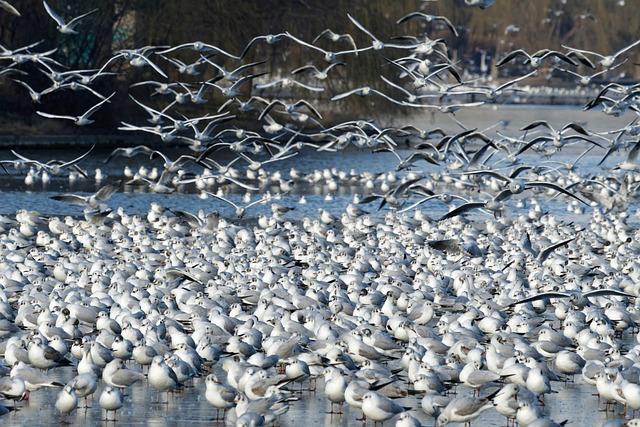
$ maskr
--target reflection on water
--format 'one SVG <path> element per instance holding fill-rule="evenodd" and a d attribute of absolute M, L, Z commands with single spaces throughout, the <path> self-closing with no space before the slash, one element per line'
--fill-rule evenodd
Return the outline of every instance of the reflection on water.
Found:
<path fill-rule="evenodd" d="M 80 408 L 65 419 L 72 426 L 103 425 L 125 425 L 174 426 L 179 424 L 220 426 L 225 424 L 223 420 L 216 420 L 216 411 L 204 398 L 205 387 L 203 378 L 193 379 L 193 384 L 180 392 L 169 396 L 168 403 L 157 403 L 159 398 L 166 402 L 166 395 L 160 396 L 146 384 L 136 384 L 128 389 L 125 404 L 117 413 L 117 421 L 105 421 L 97 400 L 101 392 L 101 387 L 96 391 L 93 402 L 89 403 L 90 408 Z M 616 413 L 599 411 L 598 398 L 592 395 L 593 386 L 581 384 L 581 380 L 577 379 L 575 383 L 553 383 L 553 388 L 559 393 L 546 396 L 545 408 L 553 420 L 559 422 L 570 418 L 573 426 L 589 426 L 600 425 L 608 419 L 619 418 L 623 408 L 620 406 L 615 409 Z M 316 393 L 305 391 L 299 394 L 300 400 L 293 403 L 289 411 L 280 418 L 280 426 L 350 426 L 360 422 L 356 421 L 362 414 L 358 411 L 351 410 L 345 405 L 343 415 L 329 414 L 329 403 L 323 395 L 323 382 L 319 378 Z M 20 406 L 18 411 L 2 418 L 2 426 L 11 427 L 26 426 L 46 426 L 56 423 L 60 418 L 51 402 L 55 401 L 59 389 L 42 389 L 31 394 L 30 402 Z M 491 409 L 472 422 L 476 426 L 505 426 L 505 418 Z M 429 426 L 434 425 L 434 420 L 426 417 L 420 409 L 420 396 L 398 400 L 402 405 L 414 408 L 413 415 L 420 419 L 423 424 Z M 65 383 L 73 376 L 71 368 L 57 368 L 51 371 L 53 377 Z M 458 387 L 458 391 L 467 392 L 463 387 Z M 393 420 L 384 425 L 393 425 Z"/>

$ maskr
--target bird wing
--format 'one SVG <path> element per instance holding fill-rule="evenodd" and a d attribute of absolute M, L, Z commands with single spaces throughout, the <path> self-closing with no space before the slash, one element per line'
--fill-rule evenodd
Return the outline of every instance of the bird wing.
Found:
<path fill-rule="evenodd" d="M 514 179 L 523 172 L 534 168 L 531 166 L 521 166 L 514 169 L 509 176 L 512 179 Z"/>
<path fill-rule="evenodd" d="M 275 99 L 268 104 L 260 114 L 258 118 L 258 121 L 262 121 L 263 118 L 273 109 L 275 105 L 280 105 L 286 108 L 286 106 L 283 101 L 276 99 Z"/>
<path fill-rule="evenodd" d="M 177 210 L 173 212 L 180 217 L 181 217 L 190 225 L 196 227 L 198 227 L 202 225 L 202 221 L 201 220 L 198 216 L 190 212 L 181 210 Z"/>
<path fill-rule="evenodd" d="M 293 75 L 309 70 L 313 70 L 317 72 L 320 71 L 313 65 L 307 65 L 300 67 L 293 70 L 291 73 Z"/>
<path fill-rule="evenodd" d="M 576 51 L 572 51 L 567 54 L 567 57 L 571 58 L 576 60 L 582 64 L 592 69 L 596 68 L 595 64 L 583 54 L 580 52 Z M 567 70 L 562 70 L 564 71 L 575 75 L 581 77 L 580 75 L 571 71 Z"/>
<path fill-rule="evenodd" d="M 142 373 L 134 371 L 127 369 L 119 369 L 113 373 L 111 379 L 113 384 L 127 386 L 131 385 L 140 380 L 144 378 L 144 376 Z"/>
<path fill-rule="evenodd" d="M 110 96 L 104 99 L 95 105 L 85 112 L 82 116 L 86 119 L 87 119 L 93 114 L 104 104 L 110 101 L 110 99 L 114 96 L 116 92 L 113 92 Z"/>
<path fill-rule="evenodd" d="M 586 136 L 590 136 L 589 132 L 585 130 L 582 126 L 576 123 L 571 122 L 563 127 L 561 131 L 561 132 L 567 129 L 572 129 L 577 132 Z"/>
<path fill-rule="evenodd" d="M 293 80 L 293 79 L 289 81 L 297 86 L 302 87 L 308 90 L 315 92 L 321 92 L 325 90 L 324 88 L 312 86 L 307 85 L 296 80 Z"/>
<path fill-rule="evenodd" d="M 374 35 L 361 24 L 349 14 L 347 14 L 348 17 L 354 25 L 367 35 L 373 40 L 378 40 Z"/>
<path fill-rule="evenodd" d="M 542 187 L 549 188 L 564 194 L 579 201 L 580 202 L 588 206 L 590 205 L 585 201 L 579 197 L 572 193 L 568 191 L 564 188 L 556 184 L 547 182 L 528 182 L 525 184 L 525 188 L 538 187 Z"/>
<path fill-rule="evenodd" d="M 346 98 L 347 97 L 353 94 L 356 94 L 361 92 L 366 87 L 360 87 L 362 88 L 357 88 L 347 92 L 333 96 L 330 101 L 335 101 Z"/>
<path fill-rule="evenodd" d="M 522 49 L 518 49 L 511 52 L 501 59 L 496 63 L 496 67 L 499 67 L 522 55 L 526 56 L 527 58 L 531 57 Z"/>
<path fill-rule="evenodd" d="M 95 193 L 96 198 L 99 200 L 104 201 L 108 199 L 117 191 L 118 187 L 114 185 L 106 185 L 102 187 Z"/>
<path fill-rule="evenodd" d="M 417 18 L 422 17 L 420 18 L 425 18 L 429 15 L 425 15 L 427 14 L 420 12 L 416 11 L 411 13 L 410 13 L 402 17 L 396 21 L 396 24 L 399 24 L 411 19 Z"/>
<path fill-rule="evenodd" d="M 49 197 L 53 200 L 65 202 L 77 205 L 81 205 L 83 206 L 87 204 L 88 198 L 86 197 L 81 196 L 72 194 L 62 194 L 60 195 L 56 195 Z"/>
<path fill-rule="evenodd" d="M 488 175 L 498 179 L 506 182 L 510 182 L 512 180 L 495 171 L 491 170 L 477 170 L 479 171 L 474 171 L 464 172 L 463 175 Z"/>
<path fill-rule="evenodd" d="M 625 47 L 614 54 L 613 56 L 616 57 L 623 53 L 640 44 L 640 39 L 635 42 Z"/>
<path fill-rule="evenodd" d="M 568 298 L 572 295 L 566 293 L 558 292 L 547 292 L 528 297 L 510 304 L 506 307 L 510 307 L 521 304 L 540 300 L 548 298 Z"/>
<path fill-rule="evenodd" d="M 444 251 L 459 252 L 460 248 L 458 241 L 455 239 L 445 239 L 443 240 L 428 241 L 427 244 L 431 247 L 435 249 L 440 251 Z"/>
<path fill-rule="evenodd" d="M 457 401 L 462 403 L 455 407 L 453 411 L 456 415 L 463 416 L 470 416 L 482 410 L 486 406 L 492 404 L 483 398 L 482 400 L 473 398 L 463 399 L 465 400 Z"/>
<path fill-rule="evenodd" d="M 98 11 L 99 9 L 97 8 L 90 11 L 72 19 L 72 20 L 68 22 L 67 26 L 70 27 L 76 22 L 77 22 L 86 17 Z"/>
<path fill-rule="evenodd" d="M 378 195 L 370 195 L 362 199 L 357 203 L 359 204 L 367 204 L 382 198 L 384 198 L 384 196 Z"/>
<path fill-rule="evenodd" d="M 77 119 L 77 117 L 68 116 L 62 115 L 58 115 L 37 111 L 36 113 L 41 116 L 46 118 L 59 119 L 64 119 L 74 121 L 78 120 Z"/>
<path fill-rule="evenodd" d="M 57 361 L 63 358 L 61 354 L 53 348 L 49 346 L 46 345 L 43 347 L 44 357 L 49 360 Z"/>
<path fill-rule="evenodd" d="M 165 78 L 168 78 L 168 76 L 154 63 L 145 56 L 134 52 L 133 55 L 138 57 L 142 59 L 150 66 L 159 74 Z"/>
<path fill-rule="evenodd" d="M 65 168 L 76 164 L 83 160 L 86 157 L 92 152 L 95 147 L 95 143 L 89 150 L 82 155 L 68 162 L 64 163 L 60 165 L 61 168 Z"/>
<path fill-rule="evenodd" d="M 584 293 L 583 296 L 587 298 L 592 297 L 605 296 L 610 295 L 627 297 L 632 298 L 637 298 L 637 296 L 617 290 L 613 289 L 599 289 Z"/>
<path fill-rule="evenodd" d="M 457 30 L 450 20 L 445 16 L 438 16 L 433 18 L 436 20 L 439 20 L 444 22 L 451 31 L 455 37 L 458 37 L 459 35 Z"/>
<path fill-rule="evenodd" d="M 63 26 L 66 24 L 65 23 L 64 19 L 60 16 L 49 6 L 45 0 L 43 0 L 43 4 L 46 11 L 52 19 L 54 19 L 59 26 Z"/>
<path fill-rule="evenodd" d="M 5 0 L 0 0 L 0 8 L 1 8 L 12 14 L 16 16 L 21 17 L 21 15 L 19 11 L 12 5 L 7 1 Z"/>
<path fill-rule="evenodd" d="M 440 195 L 432 195 L 427 197 L 426 197 L 411 205 L 398 211 L 398 213 L 403 213 L 405 212 L 413 209 L 429 200 L 440 197 Z"/>
<path fill-rule="evenodd" d="M 540 136 L 536 138 L 535 138 L 527 143 L 516 152 L 515 156 L 518 156 L 527 150 L 534 145 L 540 142 L 549 141 L 553 140 L 554 139 L 548 136 Z"/>
<path fill-rule="evenodd" d="M 495 202 L 500 202 L 505 200 L 509 198 L 515 194 L 509 189 L 505 189 L 496 195 L 493 200 Z"/>
<path fill-rule="evenodd" d="M 198 279 L 189 273 L 185 271 L 177 269 L 178 268 L 172 268 L 170 269 L 166 269 L 165 272 L 167 276 L 172 277 L 180 277 L 202 285 L 202 282 Z"/>
<path fill-rule="evenodd" d="M 640 138 L 634 145 L 630 151 L 629 152 L 627 158 L 627 162 L 634 163 L 635 163 L 636 160 L 639 152 L 640 152 Z"/>
<path fill-rule="evenodd" d="M 318 110 L 306 100 L 299 100 L 293 105 L 296 106 L 302 106 L 300 105 L 307 107 L 318 119 L 322 120 L 322 117 Z"/>
<path fill-rule="evenodd" d="M 501 85 L 496 88 L 494 92 L 498 92 L 507 88 L 527 78 L 536 74 L 537 74 L 537 70 L 533 70 L 533 71 L 525 75 L 512 80 Z"/>
<path fill-rule="evenodd" d="M 574 236 L 573 238 L 567 239 L 553 244 L 549 246 L 544 249 L 539 253 L 537 258 L 540 263 L 544 262 L 553 251 L 569 243 L 576 238 Z"/>
<path fill-rule="evenodd" d="M 245 54 L 246 55 L 253 44 L 259 40 L 264 39 L 267 37 L 265 36 L 256 36 L 245 46 L 240 56 L 240 58 L 244 58 Z"/>
<path fill-rule="evenodd" d="M 561 46 L 566 49 L 574 52 L 578 52 L 582 54 L 587 54 L 597 56 L 601 58 L 604 58 L 604 56 L 598 53 L 592 51 L 574 48 L 569 47 L 564 45 Z"/>
<path fill-rule="evenodd" d="M 543 120 L 538 120 L 540 121 L 535 121 L 525 126 L 520 129 L 522 131 L 528 131 L 540 126 L 543 126 L 552 131 L 553 131 L 553 128 L 547 121 Z"/>

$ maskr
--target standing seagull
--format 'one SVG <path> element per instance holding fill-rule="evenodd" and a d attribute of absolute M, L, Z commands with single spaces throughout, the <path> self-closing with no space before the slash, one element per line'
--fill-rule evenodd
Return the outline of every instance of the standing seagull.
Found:
<path fill-rule="evenodd" d="M 43 4 L 47 12 L 56 22 L 58 31 L 63 34 L 74 35 L 79 33 L 73 28 L 82 19 L 98 11 L 99 9 L 94 9 L 91 11 L 74 18 L 70 21 L 67 24 L 64 19 L 60 16 L 43 0 Z"/>

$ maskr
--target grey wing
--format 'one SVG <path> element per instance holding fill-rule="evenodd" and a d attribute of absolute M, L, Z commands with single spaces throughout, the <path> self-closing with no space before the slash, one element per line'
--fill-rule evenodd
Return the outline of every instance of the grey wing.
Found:
<path fill-rule="evenodd" d="M 220 394 L 223 399 L 224 400 L 228 402 L 233 402 L 237 393 L 231 388 L 227 388 L 225 387 L 224 389 L 220 391 Z"/>
<path fill-rule="evenodd" d="M 58 361 L 64 358 L 63 357 L 58 351 L 49 346 L 45 346 L 44 351 L 44 355 L 46 359 L 51 360 Z"/>
<path fill-rule="evenodd" d="M 637 298 L 636 296 L 625 292 L 613 289 L 600 289 L 598 290 L 590 291 L 586 293 L 583 294 L 583 296 L 589 298 L 589 297 L 606 296 L 611 295 L 627 297 L 632 298 Z"/>
<path fill-rule="evenodd" d="M 638 154 L 640 150 L 640 140 L 638 140 L 629 152 L 627 157 L 627 161 L 631 163 L 633 163 L 636 161 Z"/>
<path fill-rule="evenodd" d="M 196 283 L 203 284 L 200 280 L 196 278 L 192 275 L 187 272 L 173 268 L 174 269 L 169 269 L 165 270 L 166 274 L 170 276 L 179 277 L 189 280 Z"/>
<path fill-rule="evenodd" d="M 503 181 L 508 182 L 510 181 L 510 179 L 499 173 L 491 170 L 478 170 L 480 171 L 476 171 L 464 172 L 464 175 L 488 175 Z M 489 144 L 488 143 L 485 147 L 489 146 Z"/>
<path fill-rule="evenodd" d="M 579 197 L 572 193 L 568 191 L 564 188 L 558 185 L 553 183 L 543 182 L 528 182 L 524 185 L 527 187 L 544 187 L 549 188 L 564 194 L 579 201 L 585 205 L 589 206 L 589 204 Z"/>
<path fill-rule="evenodd" d="M 53 200 L 65 202 L 78 205 L 86 205 L 87 203 L 87 198 L 85 197 L 72 194 L 63 194 L 61 195 L 56 195 L 51 197 Z"/>
<path fill-rule="evenodd" d="M 538 261 L 541 263 L 545 261 L 548 257 L 554 250 L 567 244 L 571 242 L 575 238 L 571 238 L 553 244 L 541 251 L 538 256 Z"/>
<path fill-rule="evenodd" d="M 457 207 L 449 212 L 438 219 L 438 222 L 463 214 L 472 210 L 485 207 L 486 203 L 484 202 L 469 202 L 471 203 L 466 203 Z"/>
<path fill-rule="evenodd" d="M 426 242 L 429 246 L 435 249 L 443 251 L 460 251 L 460 247 L 458 241 L 455 239 L 447 239 L 443 240 L 439 240 Z"/>
<path fill-rule="evenodd" d="M 463 416 L 467 416 L 472 415 L 483 409 L 484 406 L 488 403 L 486 400 L 474 399 L 464 399 L 455 403 L 459 403 L 452 412 L 454 412 L 458 415 Z"/>
<path fill-rule="evenodd" d="M 10 378 L 1 378 L 0 381 L 0 394 L 10 391 L 12 388 L 12 382 Z"/>
<path fill-rule="evenodd" d="M 398 413 L 403 411 L 405 409 L 399 405 L 389 398 L 381 398 L 383 399 L 379 399 L 379 407 L 383 410 L 388 413 Z"/>
<path fill-rule="evenodd" d="M 128 386 L 133 384 L 138 381 L 142 380 L 145 376 L 143 374 L 138 372 L 126 369 L 119 369 L 114 373 L 112 377 L 112 381 L 114 384 Z"/>
<path fill-rule="evenodd" d="M 570 294 L 558 292 L 547 292 L 528 297 L 513 303 L 509 304 L 508 307 L 510 307 L 521 304 L 531 302 L 548 298 L 566 298 L 570 297 Z"/>
<path fill-rule="evenodd" d="M 475 371 L 470 374 L 468 378 L 468 382 L 473 385 L 480 385 L 497 380 L 501 377 L 499 375 L 489 371 Z"/>
<path fill-rule="evenodd" d="M 91 116 L 93 114 L 104 104 L 110 101 L 110 99 L 114 96 L 116 92 L 113 92 L 110 96 L 105 98 L 85 112 L 83 115 L 83 117 L 87 118 Z"/>
<path fill-rule="evenodd" d="M 108 199 L 117 191 L 117 187 L 113 185 L 108 185 L 101 187 L 96 193 L 96 198 L 103 201 Z"/>

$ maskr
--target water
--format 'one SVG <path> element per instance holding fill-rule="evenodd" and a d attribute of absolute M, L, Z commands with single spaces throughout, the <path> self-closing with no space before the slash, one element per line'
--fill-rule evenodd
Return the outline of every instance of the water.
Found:
<path fill-rule="evenodd" d="M 159 395 L 145 384 L 136 384 L 128 390 L 125 405 L 118 413 L 117 424 L 158 426 L 187 425 L 222 425 L 222 421 L 215 421 L 215 410 L 204 400 L 204 379 L 195 379 L 192 386 L 170 397 L 167 405 L 157 403 Z M 13 214 L 18 209 L 36 210 L 44 215 L 81 215 L 82 208 L 53 200 L 49 197 L 62 192 L 78 192 L 82 194 L 95 191 L 101 185 L 90 180 L 69 184 L 66 179 L 54 178 L 47 186 L 40 183 L 29 187 L 24 184 L 23 177 L 1 176 L 0 181 L 3 202 L 0 206 L 0 214 Z M 487 108 L 459 112 L 457 118 L 468 125 L 480 127 L 504 118 L 512 122 L 503 132 L 514 135 L 516 129 L 535 119 L 549 119 L 558 126 L 571 121 L 586 121 L 590 129 L 601 130 L 622 126 L 630 121 L 628 117 L 614 119 L 569 108 L 551 109 L 533 109 L 506 107 Z M 292 166 L 303 173 L 330 168 L 346 171 L 381 173 L 392 169 L 398 160 L 392 155 L 384 153 L 373 154 L 367 151 L 348 150 L 337 154 L 306 152 L 271 167 L 281 170 L 285 175 Z M 546 410 L 555 421 L 571 420 L 572 425 L 598 425 L 610 418 L 620 418 L 620 415 L 598 411 L 598 398 L 592 395 L 593 386 L 584 385 L 578 377 L 575 384 L 554 383 L 553 387 L 559 393 L 547 395 Z M 173 194 L 153 194 L 129 187 L 110 198 L 108 205 L 113 208 L 121 206 L 128 212 L 143 214 L 153 202 L 171 209 L 217 211 L 227 217 L 234 217 L 234 209 L 217 199 L 201 199 L 193 187 L 186 186 Z M 335 193 L 322 186 L 301 185 L 277 202 L 296 209 L 285 216 L 292 220 L 315 215 L 320 207 L 334 214 L 340 214 L 356 193 L 362 194 L 368 191 L 361 185 L 341 183 Z M 319 378 L 316 393 L 304 392 L 287 413 L 280 418 L 280 424 L 287 426 L 343 426 L 354 425 L 361 412 L 344 407 L 345 413 L 341 416 L 327 414 L 329 403 L 322 395 L 323 383 Z M 32 393 L 29 404 L 21 403 L 19 411 L 2 418 L 2 426 L 43 426 L 58 423 L 59 417 L 53 405 L 59 389 L 44 389 Z M 94 154 L 81 165 L 91 172 L 98 167 L 108 176 L 106 182 L 121 178 L 123 166 L 128 165 L 136 168 L 145 161 L 143 157 L 135 159 L 119 159 L 107 165 L 101 163 L 110 150 L 96 149 Z M 76 411 L 65 420 L 74 426 L 114 424 L 103 420 L 97 401 L 101 391 L 99 387 L 91 408 Z M 72 158 L 84 149 L 60 150 L 22 150 L 22 154 L 43 160 L 54 158 Z M 506 419 L 490 409 L 474 421 L 474 425 L 503 426 Z M 596 171 L 603 151 L 598 149 L 587 155 L 579 165 L 581 171 Z M 545 197 L 543 207 L 555 214 L 566 217 L 566 201 L 559 198 L 554 202 Z M 420 396 L 400 400 L 401 404 L 415 408 L 415 414 L 426 425 L 433 425 L 433 420 L 426 417 L 419 408 Z M 571 161 L 581 150 L 581 146 L 568 148 L 552 158 L 561 161 Z M 438 202 L 422 206 L 426 212 L 434 217 L 444 213 L 450 208 Z M 65 384 L 73 375 L 71 367 L 52 370 L 52 375 Z M 410 122 L 423 127 L 431 127 L 429 115 L 410 117 Z M 249 220 L 269 211 L 268 205 L 258 205 L 247 213 Z M 229 197 L 235 202 L 241 201 L 244 190 L 235 187 Z M 541 160 L 535 153 L 523 157 L 526 163 L 536 164 Z M 414 169 L 429 172 L 433 170 L 423 162 Z M 435 123 L 455 130 L 455 124 L 444 121 Z M 621 160 L 618 154 L 607 161 L 610 166 Z M 303 194 L 307 201 L 306 205 L 296 203 Z M 375 213 L 377 203 L 365 207 Z M 1 153 L 0 158 L 12 158 L 11 153 Z M 333 201 L 325 201 L 325 195 L 332 193 Z M 171 157 L 177 154 L 177 150 L 166 150 Z M 634 213 L 638 206 L 634 202 L 629 208 Z M 401 148 L 400 155 L 405 157 L 409 152 Z M 526 192 L 520 198 L 527 198 Z M 466 392 L 462 386 L 459 391 Z"/>
<path fill-rule="evenodd" d="M 106 421 L 97 402 L 101 391 L 100 386 L 94 396 L 94 401 L 89 403 L 90 408 L 80 408 L 64 419 L 72 426 L 101 425 L 122 425 L 173 426 L 183 423 L 190 425 L 224 425 L 223 420 L 216 420 L 216 411 L 204 398 L 204 378 L 194 379 L 192 386 L 174 395 L 170 395 L 167 404 L 155 402 L 167 400 L 166 394 L 159 395 L 145 384 L 136 384 L 128 389 L 125 404 L 117 413 L 117 421 Z M 576 383 L 553 383 L 553 389 L 559 393 L 546 395 L 545 408 L 553 419 L 558 422 L 569 419 L 574 426 L 589 426 L 600 425 L 609 419 L 619 418 L 624 409 L 620 406 L 615 408 L 616 413 L 600 411 L 605 405 L 599 405 L 597 396 L 592 396 L 595 387 L 583 384 L 576 376 Z M 363 415 L 357 410 L 351 410 L 345 403 L 343 415 L 329 414 L 330 404 L 322 395 L 323 383 L 319 378 L 316 393 L 305 391 L 297 394 L 301 399 L 293 403 L 289 411 L 280 418 L 280 426 L 347 426 L 363 423 L 355 420 Z M 20 404 L 20 410 L 2 418 L 2 425 L 7 427 L 32 426 L 47 426 L 58 422 L 60 418 L 53 405 L 59 389 L 43 389 L 32 393 L 29 404 Z M 472 422 L 476 426 L 505 426 L 505 418 L 493 410 L 488 410 Z M 413 415 L 419 418 L 424 425 L 434 425 L 434 420 L 428 417 L 420 410 L 420 396 L 396 400 L 401 405 L 414 408 Z M 53 377 L 65 383 L 73 377 L 71 368 L 55 368 Z M 481 394 L 485 395 L 494 388 L 488 387 Z M 467 393 L 462 385 L 457 391 Z M 384 425 L 394 425 L 392 420 Z"/>

